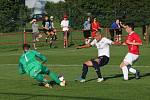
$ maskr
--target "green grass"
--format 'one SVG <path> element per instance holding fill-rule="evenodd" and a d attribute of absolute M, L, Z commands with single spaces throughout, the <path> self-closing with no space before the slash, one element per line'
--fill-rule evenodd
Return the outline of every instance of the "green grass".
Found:
<path fill-rule="evenodd" d="M 0 45 L 0 100 L 150 100 L 149 89 L 150 91 L 150 66 L 149 59 L 150 55 L 149 53 L 150 49 L 149 45 L 144 44 L 140 49 L 141 55 L 139 61 L 134 64 L 135 68 L 141 71 L 141 79 L 139 80 L 134 79 L 134 75 L 129 75 L 132 80 L 126 81 L 122 81 L 122 73 L 119 67 L 119 65 L 122 60 L 127 52 L 127 47 L 121 46 L 111 46 L 111 56 L 109 64 L 101 69 L 103 75 L 106 81 L 99 83 L 96 82 L 96 74 L 93 68 L 90 68 L 87 77 L 88 82 L 84 83 L 80 83 L 75 81 L 74 80 L 80 76 L 82 68 L 82 63 L 87 60 L 97 56 L 97 51 L 95 48 L 83 49 L 75 49 L 75 46 L 82 43 L 82 35 L 78 32 L 73 32 L 73 38 L 80 38 L 80 40 L 72 40 L 76 44 L 66 49 L 63 49 L 62 33 L 58 33 L 59 40 L 56 43 L 58 47 L 53 49 L 48 48 L 48 46 L 45 42 L 36 44 L 38 45 L 38 50 L 48 58 L 48 62 L 45 65 L 51 70 L 64 75 L 64 76 L 67 81 L 67 86 L 65 87 L 54 86 L 54 88 L 50 89 L 38 86 L 35 80 L 31 79 L 26 75 L 21 76 L 18 72 L 18 65 L 17 67 L 19 57 L 22 53 L 21 44 L 13 45 Z M 6 38 L 1 38 L 0 42 L 5 40 L 1 40 L 3 39 L 7 40 L 7 42 L 11 41 L 10 36 Z M 20 34 L 19 39 L 17 36 L 15 41 L 20 41 L 22 36 Z M 28 35 L 28 41 L 31 41 L 31 37 L 32 36 Z M 15 37 L 13 37 L 12 41 L 14 41 Z"/>

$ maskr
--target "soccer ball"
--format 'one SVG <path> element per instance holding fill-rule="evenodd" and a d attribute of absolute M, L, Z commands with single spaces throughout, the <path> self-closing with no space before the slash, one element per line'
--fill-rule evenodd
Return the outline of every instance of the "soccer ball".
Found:
<path fill-rule="evenodd" d="M 61 82 L 60 81 L 60 86 L 66 86 L 66 82 L 63 76 L 60 76 L 58 77 Z"/>

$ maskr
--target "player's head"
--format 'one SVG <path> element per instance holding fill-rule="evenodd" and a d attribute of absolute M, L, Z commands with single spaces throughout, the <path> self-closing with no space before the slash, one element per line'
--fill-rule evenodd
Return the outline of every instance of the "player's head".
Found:
<path fill-rule="evenodd" d="M 50 20 L 53 21 L 54 17 L 52 16 L 50 16 Z"/>
<path fill-rule="evenodd" d="M 64 17 L 64 20 L 67 20 L 68 16 L 66 15 L 64 15 L 63 19 Z"/>
<path fill-rule="evenodd" d="M 30 45 L 28 44 L 23 44 L 23 49 L 25 52 L 29 50 L 30 49 Z"/>
<path fill-rule="evenodd" d="M 48 20 L 48 16 L 46 14 L 45 18 L 46 22 Z"/>
<path fill-rule="evenodd" d="M 102 34 L 100 32 L 96 32 L 95 36 L 93 37 L 98 41 L 100 41 L 102 38 Z"/>
<path fill-rule="evenodd" d="M 125 24 L 126 28 L 126 31 L 129 33 L 133 31 L 134 31 L 134 23 L 127 23 Z"/>
<path fill-rule="evenodd" d="M 116 24 L 119 24 L 120 22 L 120 20 L 118 19 L 116 19 Z"/>

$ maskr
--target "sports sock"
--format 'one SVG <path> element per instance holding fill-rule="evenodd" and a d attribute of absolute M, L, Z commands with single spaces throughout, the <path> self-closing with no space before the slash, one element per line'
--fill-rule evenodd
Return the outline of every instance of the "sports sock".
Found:
<path fill-rule="evenodd" d="M 83 64 L 82 73 L 81 78 L 84 79 L 85 79 L 88 71 L 88 66 L 85 64 Z"/>
<path fill-rule="evenodd" d="M 58 84 L 60 84 L 61 81 L 59 79 L 57 74 L 53 72 L 50 71 L 48 75 L 48 76 Z"/>
<path fill-rule="evenodd" d="M 123 76 L 124 76 L 124 80 L 128 80 L 128 70 L 127 66 L 123 66 L 122 68 Z"/>
<path fill-rule="evenodd" d="M 95 70 L 97 74 L 98 78 L 102 78 L 101 71 L 100 73 L 100 68 L 97 68 L 97 70 Z"/>
<path fill-rule="evenodd" d="M 130 66 L 132 65 L 128 65 L 127 67 L 130 72 L 134 74 L 136 73 L 136 70 L 135 69 Z"/>
<path fill-rule="evenodd" d="M 96 61 L 92 61 L 93 65 L 94 68 L 96 73 L 97 73 L 98 78 L 102 78 L 101 71 L 100 73 L 100 68 L 97 62 Z"/>
<path fill-rule="evenodd" d="M 134 74 L 136 73 L 136 70 L 135 69 L 131 67 L 130 69 L 129 67 L 129 71 Z"/>

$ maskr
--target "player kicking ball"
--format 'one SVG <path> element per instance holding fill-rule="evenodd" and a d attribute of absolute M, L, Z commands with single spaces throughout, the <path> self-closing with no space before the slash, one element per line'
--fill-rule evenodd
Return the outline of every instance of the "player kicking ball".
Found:
<path fill-rule="evenodd" d="M 48 75 L 52 80 L 52 81 L 57 82 L 55 83 L 61 86 L 65 86 L 66 84 L 64 79 L 62 75 L 60 78 L 57 74 L 52 71 L 51 71 L 46 67 L 43 65 L 47 60 L 47 58 L 45 56 L 38 52 L 34 50 L 30 50 L 30 45 L 28 44 L 24 44 L 23 47 L 24 52 L 21 56 L 19 60 L 19 70 L 20 74 L 25 74 L 25 73 L 31 77 L 31 78 L 35 79 L 40 83 L 42 83 L 45 87 L 49 88 L 53 87 L 50 85 L 51 81 L 49 80 L 48 80 L 43 76 Z M 39 58 L 42 62 L 41 62 L 35 59 Z"/>
<path fill-rule="evenodd" d="M 90 60 L 84 62 L 83 65 L 81 77 L 80 82 L 85 82 L 86 76 L 88 72 L 88 68 L 91 67 L 93 67 L 94 68 L 97 75 L 98 76 L 97 81 L 97 82 L 101 82 L 105 80 L 104 79 L 101 74 L 100 68 L 105 65 L 109 62 L 110 54 L 110 50 L 109 48 L 111 44 L 118 44 L 110 40 L 105 37 L 104 38 L 100 32 L 96 32 L 96 34 L 93 41 L 90 43 L 86 45 L 77 47 L 77 49 L 86 48 L 90 48 L 88 47 L 95 46 L 98 50 L 98 57 L 94 59 Z"/>

